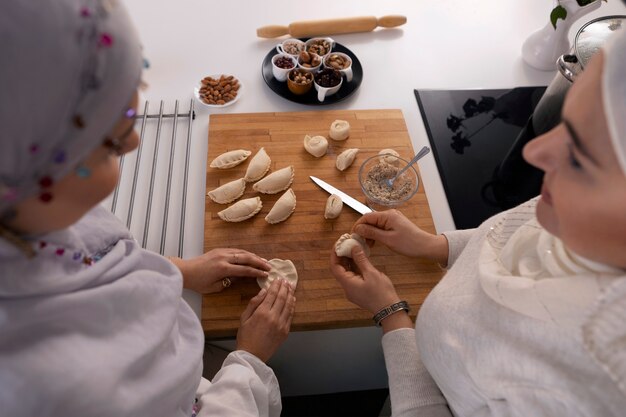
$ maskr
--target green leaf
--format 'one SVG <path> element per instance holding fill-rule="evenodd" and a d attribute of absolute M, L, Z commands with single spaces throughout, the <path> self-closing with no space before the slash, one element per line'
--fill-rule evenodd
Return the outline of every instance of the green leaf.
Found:
<path fill-rule="evenodd" d="M 556 28 L 557 20 L 560 19 L 564 20 L 567 16 L 567 11 L 563 6 L 559 5 L 553 9 L 550 15 L 550 20 L 554 28 L 555 30 Z"/>

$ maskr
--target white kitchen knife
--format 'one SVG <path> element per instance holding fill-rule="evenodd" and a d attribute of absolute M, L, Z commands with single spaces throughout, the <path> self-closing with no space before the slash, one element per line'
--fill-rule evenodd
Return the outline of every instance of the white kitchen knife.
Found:
<path fill-rule="evenodd" d="M 374 211 L 370 208 L 364 204 L 358 201 L 352 197 L 329 184 L 322 180 L 314 176 L 310 176 L 311 180 L 314 182 L 324 190 L 330 194 L 334 194 L 339 196 L 343 203 L 347 205 L 362 215 Z"/>

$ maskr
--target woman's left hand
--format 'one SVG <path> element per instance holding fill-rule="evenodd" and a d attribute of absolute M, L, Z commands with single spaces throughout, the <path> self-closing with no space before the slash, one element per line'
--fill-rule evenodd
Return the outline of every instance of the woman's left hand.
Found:
<path fill-rule="evenodd" d="M 183 287 L 203 294 L 214 293 L 222 290 L 237 278 L 265 278 L 271 267 L 267 262 L 260 257 L 250 252 L 241 249 L 220 248 L 211 250 L 200 256 L 191 259 L 169 258 L 181 271 L 183 278 Z"/>

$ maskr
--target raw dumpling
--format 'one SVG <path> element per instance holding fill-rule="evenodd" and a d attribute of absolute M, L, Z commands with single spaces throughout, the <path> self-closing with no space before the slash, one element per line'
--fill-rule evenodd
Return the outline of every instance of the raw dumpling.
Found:
<path fill-rule="evenodd" d="M 339 196 L 335 194 L 331 194 L 328 198 L 326 203 L 324 215 L 325 219 L 334 219 L 338 217 L 341 211 L 343 206 L 343 202 Z"/>
<path fill-rule="evenodd" d="M 298 276 L 296 268 L 292 261 L 288 260 L 275 259 L 268 260 L 268 262 L 271 266 L 271 270 L 268 272 L 268 276 L 265 278 L 258 278 L 257 283 L 261 288 L 268 289 L 272 282 L 276 279 L 281 277 L 287 280 L 293 287 L 295 290 L 298 280 Z"/>
<path fill-rule="evenodd" d="M 358 148 L 351 148 L 344 151 L 337 156 L 336 162 L 336 166 L 340 171 L 344 171 L 346 169 L 351 166 L 354 161 L 359 150 Z"/>
<path fill-rule="evenodd" d="M 235 150 L 224 153 L 215 158 L 210 164 L 210 167 L 213 168 L 225 169 L 233 167 L 241 163 L 247 159 L 251 155 L 251 151 L 240 149 L 239 150 Z"/>
<path fill-rule="evenodd" d="M 253 182 L 259 180 L 266 174 L 269 169 L 271 164 L 271 160 L 263 146 L 255 155 L 251 160 L 249 164 L 246 172 L 244 177 L 245 181 L 249 182 Z"/>
<path fill-rule="evenodd" d="M 229 182 L 213 190 L 208 192 L 207 195 L 215 202 L 219 204 L 227 204 L 237 199 L 242 196 L 245 190 L 246 184 L 245 180 L 242 178 Z"/>
<path fill-rule="evenodd" d="M 275 224 L 281 222 L 285 220 L 294 212 L 296 205 L 296 198 L 295 194 L 291 188 L 290 188 L 278 199 L 268 214 L 265 218 L 266 221 L 271 224 Z"/>
<path fill-rule="evenodd" d="M 267 176 L 253 185 L 253 189 L 256 191 L 267 194 L 275 194 L 288 188 L 292 183 L 294 175 L 294 170 L 293 166 L 288 166 L 272 173 Z"/>
<path fill-rule="evenodd" d="M 252 217 L 260 211 L 262 207 L 262 203 L 260 197 L 255 197 L 251 198 L 245 199 L 239 201 L 225 209 L 217 213 L 222 220 L 229 222 L 238 222 L 243 221 Z"/>
<path fill-rule="evenodd" d="M 334 246 L 335 252 L 338 256 L 343 257 L 347 257 L 352 258 L 352 253 L 351 255 L 352 248 L 360 244 L 368 257 L 370 253 L 370 249 L 363 238 L 359 235 L 355 233 L 350 234 L 346 233 L 341 236 L 337 241 Z"/>
<path fill-rule="evenodd" d="M 305 135 L 304 140 L 304 147 L 307 152 L 316 157 L 320 157 L 326 154 L 328 146 L 328 142 L 326 138 L 322 136 L 313 136 Z"/>
<path fill-rule="evenodd" d="M 343 120 L 335 120 L 331 125 L 329 135 L 331 139 L 335 140 L 340 141 L 344 140 L 348 138 L 350 133 L 350 125 L 347 121 Z"/>
<path fill-rule="evenodd" d="M 399 153 L 393 149 L 387 148 L 389 149 L 384 149 L 379 152 L 378 155 L 386 155 L 380 159 L 384 162 L 391 165 L 398 166 L 399 164 Z"/>

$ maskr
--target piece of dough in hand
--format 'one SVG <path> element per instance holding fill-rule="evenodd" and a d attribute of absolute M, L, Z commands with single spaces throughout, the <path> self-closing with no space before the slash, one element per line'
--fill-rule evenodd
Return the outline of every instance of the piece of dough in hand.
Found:
<path fill-rule="evenodd" d="M 350 234 L 346 233 L 341 236 L 337 241 L 334 246 L 335 253 L 340 257 L 347 257 L 352 258 L 352 248 L 358 245 L 361 245 L 367 257 L 370 255 L 370 249 L 366 242 L 364 238 L 359 235 L 355 233 Z"/>
<path fill-rule="evenodd" d="M 268 289 L 272 282 L 276 279 L 281 277 L 286 279 L 292 286 L 295 290 L 298 280 L 298 275 L 295 266 L 291 260 L 283 260 L 275 258 L 268 261 L 271 266 L 271 270 L 268 272 L 268 276 L 265 278 L 258 278 L 257 282 L 260 288 Z"/>

